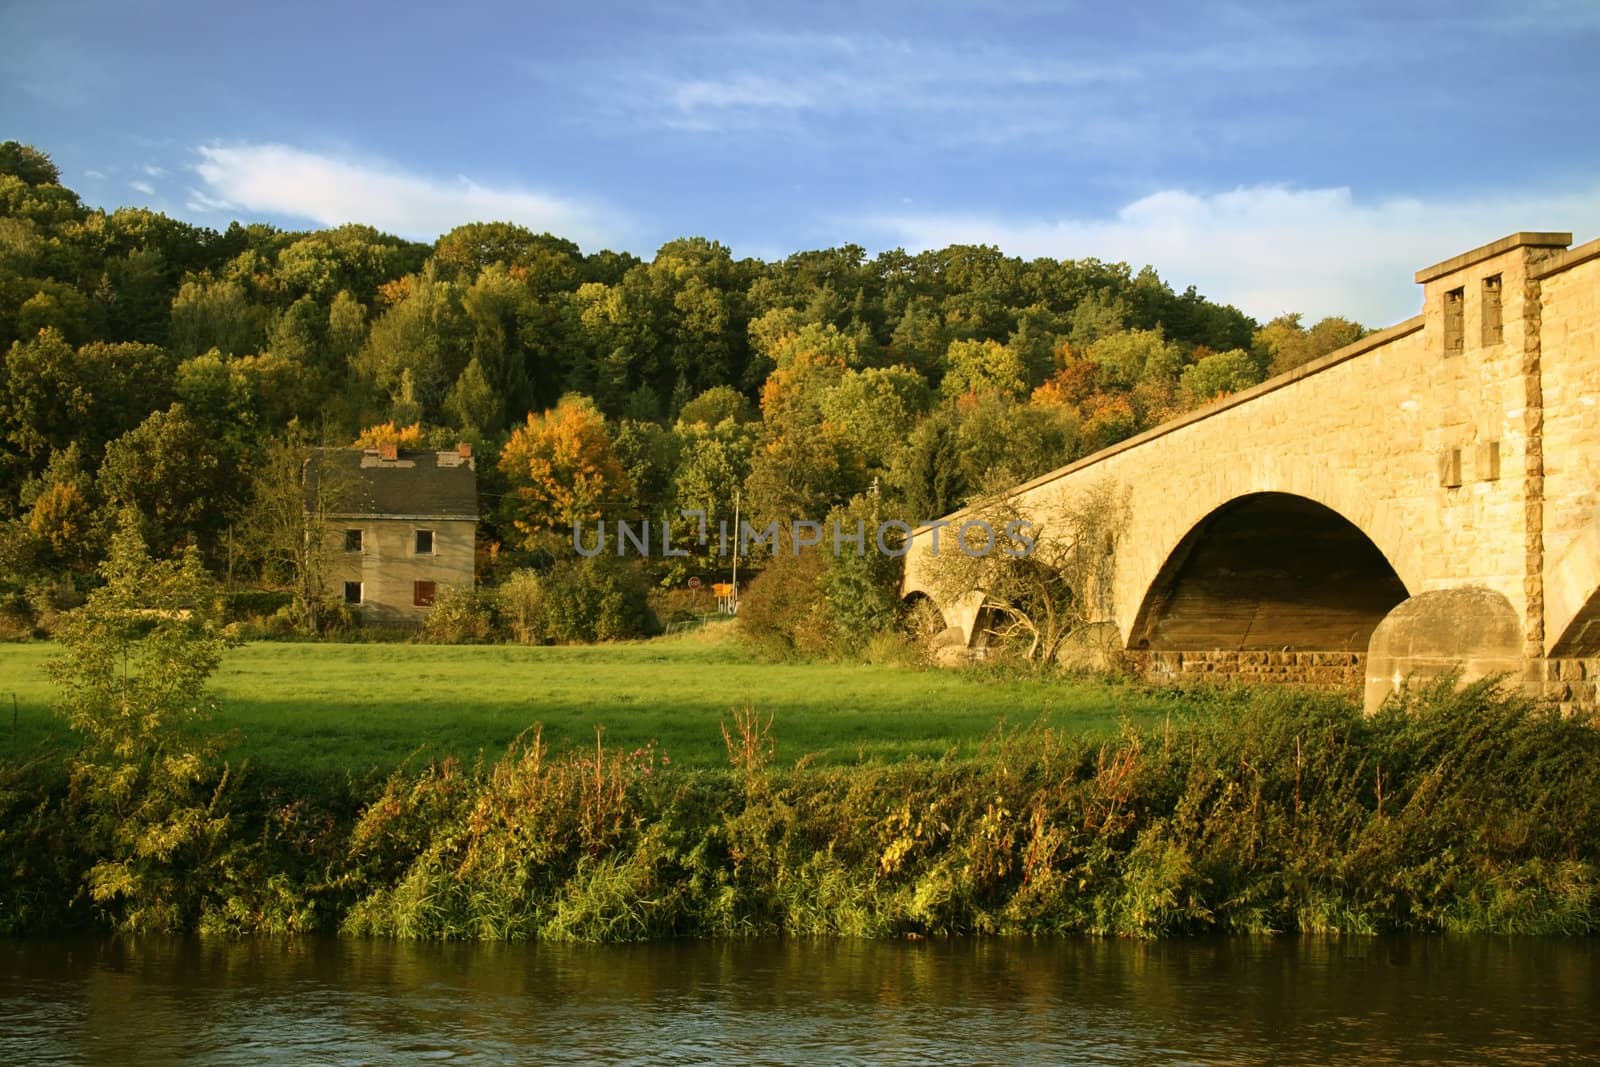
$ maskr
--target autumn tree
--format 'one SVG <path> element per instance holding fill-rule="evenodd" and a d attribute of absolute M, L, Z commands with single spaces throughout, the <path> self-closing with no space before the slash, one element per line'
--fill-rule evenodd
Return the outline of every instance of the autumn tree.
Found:
<path fill-rule="evenodd" d="M 615 452 L 603 417 L 590 398 L 569 393 L 552 409 L 540 414 L 529 414 L 524 425 L 515 429 L 502 452 L 499 467 L 511 486 L 506 509 L 526 548 L 552 548 L 571 534 L 574 524 L 621 516 L 627 512 L 632 488 Z"/>

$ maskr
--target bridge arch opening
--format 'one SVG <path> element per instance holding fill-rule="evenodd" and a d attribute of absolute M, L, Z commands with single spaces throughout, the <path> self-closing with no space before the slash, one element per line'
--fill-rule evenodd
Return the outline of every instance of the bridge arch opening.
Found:
<path fill-rule="evenodd" d="M 1389 611 L 1408 597 L 1407 589 L 1386 557 L 1359 528 L 1328 507 L 1309 499 L 1285 493 L 1256 493 L 1230 501 L 1199 522 L 1171 553 L 1146 594 L 1130 634 L 1129 649 L 1157 651 L 1300 651 L 1365 653 L 1373 632 Z"/>

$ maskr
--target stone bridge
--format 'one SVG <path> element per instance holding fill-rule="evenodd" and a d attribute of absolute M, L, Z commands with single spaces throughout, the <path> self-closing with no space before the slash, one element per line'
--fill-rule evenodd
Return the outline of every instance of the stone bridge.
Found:
<path fill-rule="evenodd" d="M 1369 710 L 1409 676 L 1428 677 L 1456 667 L 1468 678 L 1508 672 L 1538 695 L 1571 706 L 1594 706 L 1600 637 L 1600 240 L 1569 249 L 1569 233 L 1517 233 L 1417 272 L 1424 312 L 1336 352 L 1011 490 L 1012 504 L 1049 531 L 1052 515 L 1102 484 L 1126 499 L 1102 592 L 1092 598 L 1099 623 L 1083 630 L 1157 680 L 1207 674 L 1364 690 Z M 948 627 L 942 641 L 971 648 L 986 642 L 988 616 L 981 591 L 939 598 L 932 523 L 913 532 L 903 592 L 934 597 Z M 965 515 L 949 515 L 943 552 Z"/>

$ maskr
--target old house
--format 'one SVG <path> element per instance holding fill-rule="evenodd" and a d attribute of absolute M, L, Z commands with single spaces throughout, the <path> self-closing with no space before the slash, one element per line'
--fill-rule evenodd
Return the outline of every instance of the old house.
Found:
<path fill-rule="evenodd" d="M 314 527 L 322 529 L 330 595 L 356 610 L 364 621 L 401 624 L 421 622 L 442 589 L 473 587 L 478 501 L 474 458 L 468 445 L 451 451 L 401 450 L 390 443 L 373 449 L 327 449 L 316 459 L 317 476 L 309 479 L 308 509 L 315 513 Z"/>

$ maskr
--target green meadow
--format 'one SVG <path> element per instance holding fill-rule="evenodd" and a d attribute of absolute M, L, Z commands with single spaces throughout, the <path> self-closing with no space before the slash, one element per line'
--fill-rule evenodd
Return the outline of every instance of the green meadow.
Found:
<path fill-rule="evenodd" d="M 277 773 L 386 772 L 406 761 L 498 755 L 520 733 L 537 724 L 553 749 L 594 745 L 596 727 L 603 728 L 606 748 L 636 748 L 655 742 L 669 761 L 693 768 L 727 765 L 720 725 L 734 709 L 750 708 L 773 719 L 777 762 L 835 765 L 972 751 L 999 726 L 1047 725 L 1089 735 L 1111 735 L 1125 719 L 1149 724 L 1177 711 L 1172 698 L 1133 686 L 1086 678 L 1040 680 L 986 669 L 947 670 L 841 662 L 765 662 L 751 655 L 723 626 L 689 635 L 596 646 L 545 647 L 382 644 L 251 643 L 231 650 L 210 684 L 223 709 L 210 728 L 234 733 L 230 756 Z M 0 645 L 0 752 L 17 756 L 44 744 L 71 745 L 71 735 L 50 710 L 55 691 L 44 670 L 55 646 L 40 643 Z"/>

